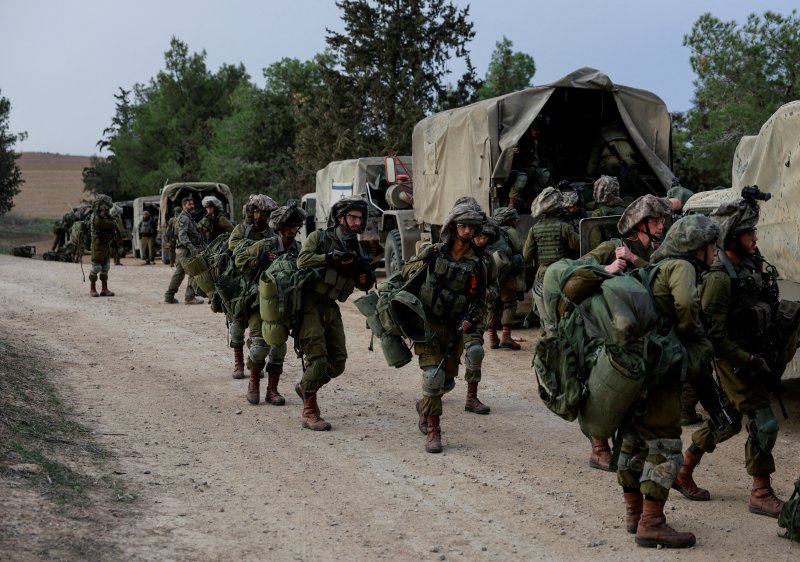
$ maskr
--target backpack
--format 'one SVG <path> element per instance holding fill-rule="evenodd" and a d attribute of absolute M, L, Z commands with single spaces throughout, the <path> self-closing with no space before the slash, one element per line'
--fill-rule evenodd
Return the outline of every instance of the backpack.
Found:
<path fill-rule="evenodd" d="M 258 285 L 260 315 L 262 319 L 262 336 L 270 346 L 279 346 L 284 344 L 290 335 L 296 339 L 302 322 L 302 294 L 305 284 L 310 280 L 317 278 L 317 272 L 312 269 L 299 270 L 297 266 L 297 255 L 293 252 L 288 252 L 279 256 L 261 275 Z"/>
<path fill-rule="evenodd" d="M 778 521 L 778 526 L 787 530 L 782 536 L 791 540 L 800 542 L 800 478 L 794 482 L 794 491 L 790 499 L 784 503 L 779 514 Z"/>

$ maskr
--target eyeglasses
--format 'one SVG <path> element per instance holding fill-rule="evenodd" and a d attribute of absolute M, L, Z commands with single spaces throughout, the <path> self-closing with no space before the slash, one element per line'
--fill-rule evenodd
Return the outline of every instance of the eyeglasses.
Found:
<path fill-rule="evenodd" d="M 457 223 L 456 226 L 458 228 L 470 228 L 474 229 L 475 227 L 475 226 L 471 224 Z"/>
<path fill-rule="evenodd" d="M 346 214 L 345 217 L 350 220 L 353 221 L 359 221 L 363 222 L 364 218 L 361 214 Z"/>
<path fill-rule="evenodd" d="M 665 224 L 666 220 L 664 217 L 655 218 L 651 217 L 650 216 L 648 220 L 655 224 L 660 225 L 661 225 Z"/>

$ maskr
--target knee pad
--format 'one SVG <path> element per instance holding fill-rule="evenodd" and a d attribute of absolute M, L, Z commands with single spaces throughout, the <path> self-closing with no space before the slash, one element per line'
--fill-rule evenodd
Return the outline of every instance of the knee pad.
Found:
<path fill-rule="evenodd" d="M 669 491 L 683 463 L 682 444 L 681 439 L 656 439 L 646 441 L 648 448 L 648 460 L 645 461 L 640 482 L 651 481 Z M 649 459 L 653 455 L 661 456 L 665 458 L 664 462 L 656 464 Z"/>
<path fill-rule="evenodd" d="M 451 391 L 455 388 L 456 382 L 455 384 L 455 379 L 451 379 L 449 380 L 445 380 L 443 384 L 442 390 L 443 394 L 445 394 Z"/>
<path fill-rule="evenodd" d="M 465 351 L 465 367 L 467 370 L 480 371 L 485 353 L 482 345 L 477 340 L 469 343 Z"/>
<path fill-rule="evenodd" d="M 264 339 L 259 337 L 251 338 L 250 344 L 249 355 L 250 360 L 256 365 L 264 365 L 269 352 L 269 347 Z"/>
<path fill-rule="evenodd" d="M 528 181 L 528 175 L 524 173 L 519 173 L 515 179 L 513 187 L 519 191 L 523 190 L 526 186 Z"/>
<path fill-rule="evenodd" d="M 268 363 L 278 365 L 283 365 L 284 360 L 287 352 L 287 345 L 285 341 L 282 345 L 278 346 L 274 346 L 270 347 L 268 358 Z"/>
<path fill-rule="evenodd" d="M 422 370 L 422 390 L 424 396 L 439 396 L 443 395 L 444 391 L 445 374 L 443 369 L 439 369 L 435 367 L 429 367 Z"/>
<path fill-rule="evenodd" d="M 244 344 L 244 337 L 245 329 L 238 321 L 234 321 L 230 323 L 229 327 L 230 347 L 242 347 Z"/>
<path fill-rule="evenodd" d="M 779 428 L 779 425 L 770 407 L 755 410 L 753 420 L 755 431 L 750 433 L 750 436 L 755 442 L 758 447 L 767 454 L 771 454 L 776 441 Z"/>
<path fill-rule="evenodd" d="M 329 364 L 326 357 L 321 357 L 310 361 L 306 370 L 306 373 L 315 380 L 328 382 L 330 378 L 329 375 Z"/>

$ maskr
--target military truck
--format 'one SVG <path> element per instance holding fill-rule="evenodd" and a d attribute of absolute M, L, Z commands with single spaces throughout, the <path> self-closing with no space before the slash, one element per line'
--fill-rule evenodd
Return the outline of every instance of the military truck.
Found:
<path fill-rule="evenodd" d="M 164 186 L 161 190 L 159 205 L 159 234 L 158 238 L 162 240 L 162 259 L 164 263 L 168 263 L 168 246 L 163 239 L 167 229 L 167 223 L 172 216 L 174 207 L 181 207 L 182 199 L 189 196 L 193 198 L 195 205 L 194 217 L 198 222 L 206 211 L 200 206 L 204 196 L 215 196 L 223 203 L 223 211 L 233 223 L 234 221 L 234 200 L 230 189 L 226 184 L 211 182 L 176 182 Z"/>
<path fill-rule="evenodd" d="M 301 205 L 310 215 L 302 237 L 312 230 L 326 227 L 332 205 L 341 198 L 361 194 L 369 204 L 369 215 L 365 231 L 360 237 L 361 246 L 377 263 L 383 262 L 388 274 L 398 270 L 402 265 L 406 256 L 415 254 L 415 245 L 420 237 L 414 218 L 413 203 L 413 184 L 411 160 L 408 156 L 389 156 L 385 157 L 370 157 L 332 162 L 316 173 L 316 189 L 314 194 L 308 194 L 301 199 Z"/>
<path fill-rule="evenodd" d="M 584 67 L 553 83 L 526 89 L 429 116 L 415 125 L 412 137 L 412 162 L 415 173 L 413 205 L 414 219 L 423 240 L 437 240 L 440 226 L 457 198 L 472 195 L 487 212 L 508 204 L 515 155 L 524 136 L 533 128 L 538 128 L 538 149 L 548 157 L 547 183 L 554 186 L 564 181 L 571 186 L 583 186 L 583 203 L 591 203 L 593 176 L 587 176 L 587 165 L 600 142 L 600 149 L 611 142 L 604 135 L 605 129 L 612 128 L 624 135 L 633 153 L 636 167 L 621 171 L 630 175 L 627 192 L 621 194 L 631 198 L 647 193 L 663 196 L 673 183 L 672 160 L 671 117 L 663 101 L 650 92 L 613 83 L 610 78 L 598 70 Z M 533 222 L 528 214 L 519 225 L 523 237 Z"/>

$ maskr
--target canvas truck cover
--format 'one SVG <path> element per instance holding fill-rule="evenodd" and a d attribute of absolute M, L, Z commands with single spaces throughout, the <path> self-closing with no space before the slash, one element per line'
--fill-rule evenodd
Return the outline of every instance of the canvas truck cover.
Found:
<path fill-rule="evenodd" d="M 329 212 L 333 204 L 342 197 L 364 193 L 368 182 L 378 189 L 380 178 L 385 175 L 384 166 L 384 157 L 367 157 L 328 163 L 326 167 L 318 171 L 316 175 L 316 220 L 318 224 L 327 222 Z M 411 157 L 402 156 L 397 157 L 408 165 L 411 161 Z M 401 169 L 397 173 L 404 173 Z"/>
<path fill-rule="evenodd" d="M 534 87 L 429 116 L 418 123 L 413 130 L 412 147 L 415 187 L 414 210 L 417 221 L 433 224 L 441 224 L 457 198 L 463 196 L 473 196 L 485 210 L 489 210 L 490 188 L 493 183 L 504 180 L 510 174 L 514 148 L 557 89 L 598 90 L 612 93 L 614 102 L 629 136 L 663 187 L 665 193 L 674 178 L 671 169 L 671 118 L 664 102 L 657 96 L 647 91 L 614 84 L 609 77 L 595 69 L 584 67 L 551 84 Z"/>
<path fill-rule="evenodd" d="M 757 136 L 743 137 L 735 153 L 732 171 L 732 181 L 733 191 L 738 194 L 744 186 L 758 185 L 759 189 L 772 194 L 770 201 L 761 202 L 758 229 L 758 245 L 765 257 L 776 266 L 782 278 L 800 284 L 800 222 L 797 217 L 800 206 L 800 101 L 793 101 L 779 108 L 762 127 Z"/>
<path fill-rule="evenodd" d="M 198 202 L 206 195 L 213 195 L 223 198 L 228 210 L 228 217 L 232 222 L 234 219 L 234 207 L 232 194 L 230 189 L 226 184 L 210 182 L 177 182 L 162 187 L 159 214 L 160 214 L 159 221 L 160 228 L 163 228 L 166 224 L 171 212 L 172 208 L 176 206 L 181 207 L 181 202 L 178 197 L 182 191 L 194 192 L 198 194 Z"/>

